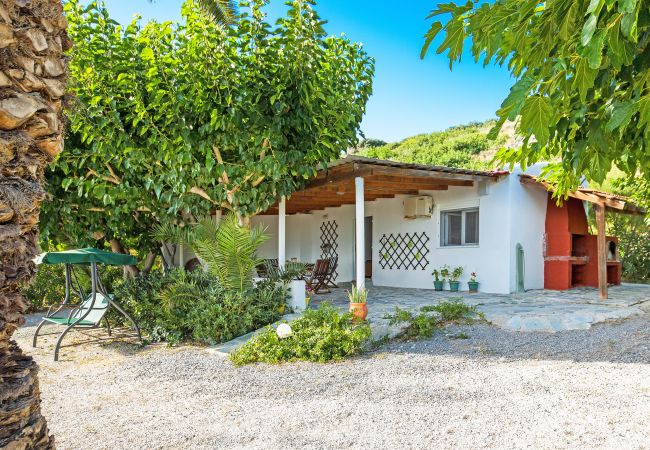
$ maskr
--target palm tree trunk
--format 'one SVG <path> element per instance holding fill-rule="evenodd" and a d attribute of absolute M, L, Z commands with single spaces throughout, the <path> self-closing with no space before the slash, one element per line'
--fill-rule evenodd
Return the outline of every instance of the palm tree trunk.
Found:
<path fill-rule="evenodd" d="M 37 375 L 38 367 L 31 357 L 24 354 L 11 338 L 14 331 L 23 323 L 27 302 L 20 292 L 20 285 L 31 278 L 34 272 L 34 265 L 31 261 L 37 251 L 38 226 L 40 203 L 46 196 L 42 186 L 44 169 L 63 148 L 61 113 L 67 73 L 67 67 L 63 54 L 70 46 L 60 0 L 0 0 L 0 448 L 25 449 L 41 449 L 54 448 L 54 439 L 49 435 L 47 425 L 40 412 L 40 393 Z"/>

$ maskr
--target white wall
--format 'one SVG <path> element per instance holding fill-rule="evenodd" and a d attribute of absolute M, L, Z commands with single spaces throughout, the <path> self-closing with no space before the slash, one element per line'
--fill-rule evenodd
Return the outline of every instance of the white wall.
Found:
<path fill-rule="evenodd" d="M 446 264 L 452 267 L 462 266 L 461 289 L 466 290 L 470 272 L 477 272 L 481 292 L 510 293 L 516 289 L 516 243 L 522 243 L 525 255 L 525 289 L 543 289 L 543 242 L 546 208 L 546 194 L 543 190 L 522 185 L 517 175 L 522 172 L 517 168 L 511 175 L 502 177 L 497 181 L 488 181 L 489 186 L 487 195 L 479 195 L 478 182 L 472 187 L 451 187 L 446 191 L 422 191 L 421 195 L 431 195 L 435 202 L 433 217 L 410 220 L 403 218 L 403 196 L 365 203 L 365 214 L 373 217 L 372 241 L 373 245 L 373 285 L 380 286 L 433 288 L 432 270 Z M 335 220 L 338 225 L 339 282 L 348 282 L 354 280 L 354 204 L 305 214 L 287 216 L 287 258 L 295 258 L 304 262 L 313 262 L 321 256 L 320 241 L 320 226 L 324 221 Z M 380 262 L 381 236 L 407 232 L 426 232 L 430 239 L 428 245 L 428 266 L 424 269 L 382 269 Z M 440 211 L 466 208 L 479 207 L 479 245 L 444 247 L 440 245 Z M 257 216 L 252 219 L 252 224 L 263 223 L 271 237 L 261 248 L 260 255 L 265 258 L 277 258 L 277 216 Z M 537 175 L 540 166 L 535 166 L 526 172 Z"/>
<path fill-rule="evenodd" d="M 518 175 L 524 172 L 517 165 L 508 179 L 510 186 L 510 204 L 509 208 L 510 220 L 510 263 L 511 269 L 510 292 L 516 291 L 516 244 L 520 243 L 524 251 L 524 289 L 544 289 L 544 264 L 543 247 L 548 193 L 542 189 L 528 185 L 522 185 Z M 527 168 L 526 173 L 534 176 L 538 175 L 543 164 L 538 164 Z"/>
<path fill-rule="evenodd" d="M 504 180 L 495 183 L 491 182 L 489 195 L 479 196 L 477 187 L 456 187 L 450 186 L 448 191 L 422 191 L 422 194 L 432 195 L 434 202 L 434 212 L 432 217 L 411 220 L 403 219 L 403 197 L 377 200 L 372 208 L 374 219 L 373 254 L 373 284 L 379 286 L 406 286 L 418 288 L 433 288 L 432 270 L 446 264 L 452 267 L 463 266 L 463 274 L 461 278 L 461 289 L 466 290 L 470 272 L 477 272 L 481 290 L 487 292 L 502 293 L 509 292 L 508 261 L 507 247 L 509 242 L 507 236 L 508 221 L 507 209 L 508 183 Z M 383 234 L 425 231 L 429 237 L 429 252 L 426 256 L 430 262 L 425 270 L 417 269 L 413 270 L 381 268 L 380 241 Z M 479 245 L 444 247 L 440 245 L 440 211 L 466 208 L 479 207 Z"/>

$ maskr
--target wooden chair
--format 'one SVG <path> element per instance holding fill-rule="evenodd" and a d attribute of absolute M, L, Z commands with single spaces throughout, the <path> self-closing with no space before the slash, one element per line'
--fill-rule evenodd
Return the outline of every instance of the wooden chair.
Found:
<path fill-rule="evenodd" d="M 336 272 L 338 265 L 338 256 L 335 256 L 330 259 L 329 271 L 328 276 L 326 282 L 326 286 L 329 288 L 338 288 L 338 286 L 334 280 Z"/>
<path fill-rule="evenodd" d="M 328 293 L 332 292 L 328 288 L 327 283 L 330 272 L 330 260 L 326 259 L 318 259 L 315 264 L 312 272 L 305 277 L 306 285 L 316 294 L 323 292 Z"/>

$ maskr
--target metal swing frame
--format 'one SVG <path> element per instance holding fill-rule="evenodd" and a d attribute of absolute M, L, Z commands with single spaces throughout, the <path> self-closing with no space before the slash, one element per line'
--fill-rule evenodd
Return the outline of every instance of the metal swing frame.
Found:
<path fill-rule="evenodd" d="M 56 315 L 66 308 L 70 308 L 67 318 L 67 326 L 60 335 L 55 346 L 54 360 L 58 362 L 60 348 L 64 338 L 68 332 L 74 328 L 92 329 L 99 328 L 102 321 L 106 324 L 108 336 L 112 335 L 110 324 L 106 315 L 111 306 L 129 320 L 137 334 L 139 342 L 143 342 L 140 329 L 137 323 L 113 298 L 107 291 L 100 279 L 96 262 L 90 262 L 91 283 L 90 306 L 85 307 L 89 300 L 86 296 L 71 263 L 65 263 L 65 276 L 66 280 L 64 301 L 53 311 L 54 306 L 50 306 L 46 315 L 37 327 L 33 339 L 33 347 L 36 347 L 39 333 L 45 323 L 57 323 L 47 319 L 62 318 Z M 88 324 L 83 322 L 94 309 L 106 309 L 96 323 Z M 102 295 L 108 304 L 105 308 L 95 308 L 98 293 Z M 72 291 L 79 296 L 81 301 L 78 305 L 70 303 Z M 72 282 L 73 276 L 76 286 Z M 83 310 L 83 314 L 79 315 Z"/>

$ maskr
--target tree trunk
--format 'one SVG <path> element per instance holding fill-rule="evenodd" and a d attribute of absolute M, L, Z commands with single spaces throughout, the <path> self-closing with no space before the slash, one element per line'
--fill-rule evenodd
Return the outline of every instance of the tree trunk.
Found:
<path fill-rule="evenodd" d="M 130 253 L 126 250 L 118 239 L 113 238 L 108 242 L 110 243 L 112 252 L 117 253 L 128 254 Z M 124 274 L 125 278 L 128 277 L 134 278 L 139 276 L 140 272 L 136 265 L 130 265 L 128 266 L 124 266 L 123 271 L 124 269 Z"/>
<path fill-rule="evenodd" d="M 10 336 L 23 323 L 27 302 L 19 290 L 20 285 L 31 278 L 35 270 L 31 260 L 37 252 L 38 225 L 40 204 L 45 195 L 42 185 L 44 169 L 63 148 L 61 111 L 67 73 L 67 65 L 62 53 L 70 47 L 60 0 L 0 0 L 0 448 L 23 449 L 41 449 L 54 448 L 54 440 L 48 433 L 47 424 L 40 411 L 40 393 L 37 375 L 38 368 L 32 358 L 24 354 Z"/>

